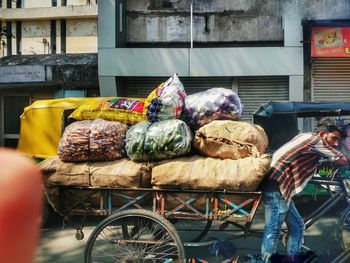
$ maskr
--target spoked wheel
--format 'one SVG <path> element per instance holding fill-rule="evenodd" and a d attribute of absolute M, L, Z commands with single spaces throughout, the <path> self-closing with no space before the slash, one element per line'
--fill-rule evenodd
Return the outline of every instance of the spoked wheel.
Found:
<path fill-rule="evenodd" d="M 185 256 L 183 245 L 174 228 L 166 219 L 147 210 L 133 209 L 114 214 L 110 216 L 98 224 L 90 236 L 85 249 L 85 263 L 128 262 L 177 262 L 176 259 L 183 260 Z"/>
<path fill-rule="evenodd" d="M 181 238 L 183 242 L 198 242 L 202 240 L 209 231 L 211 227 L 212 223 L 212 220 L 202 221 L 186 219 L 170 219 L 169 221 L 173 224 L 179 233 L 180 237 Z M 190 234 L 187 232 L 191 231 L 192 233 Z"/>
<path fill-rule="evenodd" d="M 339 230 L 338 234 L 338 238 L 342 249 L 346 251 L 350 251 L 350 207 L 348 207 L 342 214 L 340 220 Z"/>

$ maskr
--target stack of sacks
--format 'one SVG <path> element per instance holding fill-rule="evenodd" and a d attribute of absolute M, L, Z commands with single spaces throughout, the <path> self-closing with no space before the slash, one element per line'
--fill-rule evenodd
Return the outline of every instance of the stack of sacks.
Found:
<path fill-rule="evenodd" d="M 190 158 L 180 158 L 170 162 L 166 160 L 152 170 L 152 185 L 156 188 L 170 188 L 193 189 L 220 190 L 243 191 L 243 192 L 256 191 L 265 175 L 269 170 L 271 161 L 268 155 L 264 154 L 268 145 L 268 140 L 265 131 L 259 126 L 253 124 L 242 122 L 226 120 L 217 120 L 209 123 L 197 130 L 193 144 L 196 149 L 204 156 L 194 156 Z"/>
<path fill-rule="evenodd" d="M 136 124 L 129 129 L 126 134 L 126 147 L 127 156 L 134 161 L 151 161 L 169 159 L 187 154 L 190 151 L 193 137 L 191 130 L 183 121 L 176 119 L 171 120 L 166 120 L 153 123 L 143 122 Z"/>
<path fill-rule="evenodd" d="M 139 188 L 150 187 L 152 165 L 144 163 L 136 163 L 126 158 L 125 143 L 125 138 L 128 127 L 126 124 L 114 121 L 108 121 L 101 119 L 78 121 L 67 126 L 61 138 L 58 149 L 58 157 L 47 159 L 39 164 L 43 172 L 43 179 L 48 200 L 57 212 L 62 212 L 60 205 L 60 194 L 59 187 L 64 186 L 81 187 L 87 190 L 75 189 L 69 199 L 73 202 L 79 200 L 84 200 L 90 204 L 94 203 L 92 193 L 88 188 Z"/>

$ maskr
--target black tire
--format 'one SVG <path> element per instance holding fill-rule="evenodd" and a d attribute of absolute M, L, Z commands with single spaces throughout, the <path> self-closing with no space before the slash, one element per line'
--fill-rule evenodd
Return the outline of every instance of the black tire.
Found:
<path fill-rule="evenodd" d="M 183 242 L 198 242 L 202 240 L 210 230 L 212 224 L 212 220 L 202 221 L 193 220 L 187 219 L 170 219 L 169 221 L 173 224 L 179 233 L 181 238 Z M 187 233 L 188 231 L 192 231 L 196 233 L 189 235 Z"/>
<path fill-rule="evenodd" d="M 114 214 L 110 216 L 97 225 L 91 234 L 87 242 L 85 249 L 85 263 L 112 262 L 165 262 L 169 259 L 177 259 L 179 262 L 185 258 L 184 248 L 179 237 L 175 229 L 169 221 L 162 217 L 150 211 L 139 209 L 131 209 Z"/>
<path fill-rule="evenodd" d="M 340 248 L 345 251 L 350 251 L 350 207 L 347 207 L 342 213 L 340 217 L 339 223 L 338 234 L 338 239 L 340 244 Z"/>

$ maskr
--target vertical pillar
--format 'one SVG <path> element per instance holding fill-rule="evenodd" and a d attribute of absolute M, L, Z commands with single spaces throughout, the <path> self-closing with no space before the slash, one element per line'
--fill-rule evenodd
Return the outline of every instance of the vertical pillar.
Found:
<path fill-rule="evenodd" d="M 126 45 L 126 0 L 105 0 L 103 1 L 99 1 L 98 6 L 98 12 L 99 16 L 98 23 L 98 50 L 100 51 L 106 49 L 113 49 L 127 46 Z M 118 83 L 120 83 L 118 76 L 113 76 L 107 75 L 103 72 L 99 70 L 99 80 L 100 92 L 101 96 L 117 96 Z M 99 68 L 106 68 L 113 67 L 113 61 L 105 60 L 100 60 L 99 58 L 98 62 Z"/>
<path fill-rule="evenodd" d="M 292 75 L 294 76 L 289 76 L 289 101 L 303 101 L 304 99 L 303 93 L 304 89 L 304 76 L 302 75 Z M 298 128 L 300 132 L 303 132 L 304 130 L 304 126 L 303 121 L 304 120 L 300 119 L 298 121 Z"/>

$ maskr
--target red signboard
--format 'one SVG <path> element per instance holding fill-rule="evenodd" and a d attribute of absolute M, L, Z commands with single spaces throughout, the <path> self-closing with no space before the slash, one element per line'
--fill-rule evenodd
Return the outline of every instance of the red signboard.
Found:
<path fill-rule="evenodd" d="M 350 57 L 350 27 L 312 27 L 311 51 L 311 57 Z"/>

